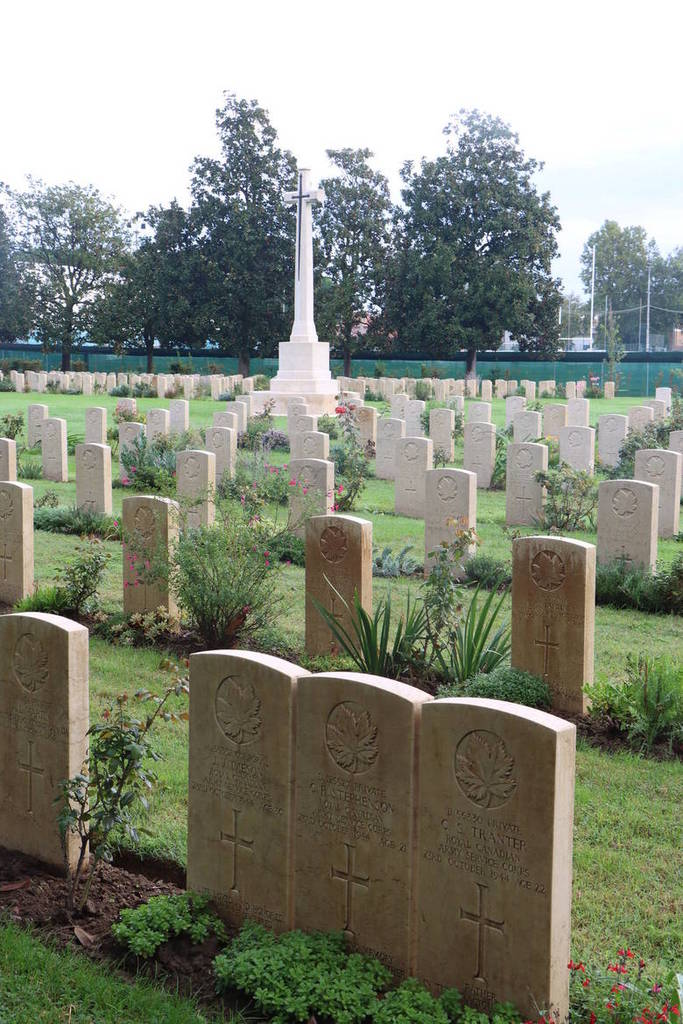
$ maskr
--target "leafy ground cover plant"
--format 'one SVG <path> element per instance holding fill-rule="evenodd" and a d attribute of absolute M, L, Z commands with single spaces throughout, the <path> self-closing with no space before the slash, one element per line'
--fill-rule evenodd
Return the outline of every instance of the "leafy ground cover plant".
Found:
<path fill-rule="evenodd" d="M 186 711 L 177 712 L 169 709 L 170 698 L 189 694 L 187 682 L 180 675 L 176 667 L 167 662 L 163 666 L 177 675 L 174 681 L 160 696 L 144 690 L 135 694 L 137 701 L 152 706 L 143 719 L 131 714 L 127 692 L 121 693 L 103 713 L 102 721 L 90 727 L 88 754 L 80 772 L 60 784 L 58 823 L 62 837 L 72 834 L 77 837 L 79 852 L 77 864 L 69 880 L 67 909 L 81 911 L 85 905 L 93 879 L 102 861 L 111 862 L 115 842 L 124 834 L 137 843 L 138 833 L 133 823 L 132 811 L 137 802 L 147 809 L 147 796 L 156 782 L 156 776 L 149 764 L 161 759 L 149 737 L 158 721 L 176 722 L 188 717 Z"/>
<path fill-rule="evenodd" d="M 0 437 L 16 440 L 20 436 L 24 429 L 24 413 L 8 413 L 0 417 Z M 14 390 L 14 385 L 9 389 L 6 388 L 2 390 Z"/>
<path fill-rule="evenodd" d="M 376 550 L 373 554 L 372 570 L 373 576 L 384 578 L 396 578 L 402 576 L 411 576 L 422 571 L 422 563 L 408 553 L 412 550 L 412 545 L 407 545 L 397 553 L 392 551 L 388 546 L 379 551 Z"/>
<path fill-rule="evenodd" d="M 293 1021 L 306 1022 L 318 1018 L 334 1021 L 338 1024 L 359 1024 L 367 1018 L 377 993 L 388 985 L 391 977 L 387 968 L 374 959 L 358 954 L 347 954 L 344 936 L 340 933 L 323 934 L 319 933 L 305 934 L 297 930 L 276 936 L 258 924 L 246 923 L 228 950 L 214 959 L 218 992 L 234 988 L 249 994 L 260 1012 L 270 1015 L 273 1024 L 288 1024 Z"/>
<path fill-rule="evenodd" d="M 42 479 L 42 464 L 40 460 L 32 458 L 19 458 L 17 462 L 17 475 L 19 479 Z"/>
<path fill-rule="evenodd" d="M 173 895 L 159 895 L 150 898 L 148 902 L 134 908 L 125 909 L 121 912 L 119 920 L 112 925 L 112 933 L 117 943 L 143 959 L 153 957 L 160 945 L 174 937 L 187 936 L 193 944 L 199 944 L 213 934 L 225 941 L 226 933 L 222 921 L 208 909 L 209 897 L 203 894 L 186 892 Z"/>
<path fill-rule="evenodd" d="M 55 533 L 85 536 L 92 536 L 107 540 L 119 539 L 121 535 L 120 523 L 117 518 L 74 506 L 53 506 L 51 502 L 36 505 L 34 509 L 34 528 Z"/>
<path fill-rule="evenodd" d="M 536 473 L 536 480 L 543 485 L 546 491 L 542 528 L 559 532 L 563 532 L 593 528 L 598 498 L 598 481 L 584 471 L 577 471 L 564 464 L 559 467 Z"/>
<path fill-rule="evenodd" d="M 509 586 L 512 581 L 511 564 L 485 554 L 478 554 L 467 560 L 464 566 L 464 575 L 467 582 L 475 583 L 486 589 L 496 589 Z"/>
<path fill-rule="evenodd" d="M 630 742 L 639 750 L 650 751 L 658 743 L 667 743 L 670 752 L 683 744 L 683 662 L 663 655 L 657 658 L 641 655 L 637 659 L 632 656 L 627 657 L 625 678 L 621 681 L 610 678 L 598 682 L 587 690 L 592 702 L 591 715 L 609 719 L 617 729 L 625 734 Z"/>
<path fill-rule="evenodd" d="M 340 436 L 340 426 L 337 417 L 328 414 L 324 414 L 318 418 L 317 425 L 317 430 L 328 434 L 330 440 L 337 440 Z"/>
<path fill-rule="evenodd" d="M 426 632 L 426 619 L 423 605 L 408 598 L 405 611 L 396 624 L 392 638 L 391 634 L 392 620 L 391 594 L 387 595 L 378 602 L 371 616 L 363 607 L 356 592 L 351 608 L 339 592 L 332 588 L 349 612 L 351 623 L 349 631 L 319 602 L 314 599 L 315 607 L 331 630 L 341 649 L 354 663 L 360 672 L 394 678 L 398 678 L 409 670 L 421 656 L 420 649 L 424 644 Z"/>
<path fill-rule="evenodd" d="M 465 683 L 464 687 L 458 687 L 451 684 L 439 687 L 438 697 L 462 696 L 502 700 L 534 708 L 547 709 L 551 707 L 551 694 L 547 683 L 541 678 L 530 673 L 501 664 L 486 673 L 479 673 Z"/>
<path fill-rule="evenodd" d="M 604 565 L 598 564 L 596 568 L 596 603 L 621 608 L 633 608 L 644 612 L 683 615 L 683 553 L 679 553 L 668 569 L 659 567 L 655 573 L 634 568 L 628 568 L 622 561 Z"/>
<path fill-rule="evenodd" d="M 122 472 L 121 482 L 124 486 L 138 492 L 150 492 L 168 495 L 175 493 L 176 450 L 173 444 L 165 437 L 157 437 L 151 443 L 144 434 L 123 448 L 120 457 Z"/>

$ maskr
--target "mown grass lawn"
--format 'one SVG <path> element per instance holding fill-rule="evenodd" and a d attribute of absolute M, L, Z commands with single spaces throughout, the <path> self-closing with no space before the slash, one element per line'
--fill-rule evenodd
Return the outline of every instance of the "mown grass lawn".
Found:
<path fill-rule="evenodd" d="M 659 763 L 625 753 L 607 754 L 580 744 L 577 755 L 572 953 L 577 958 L 605 961 L 625 942 L 663 969 L 681 965 L 683 950 L 677 916 L 681 909 L 681 848 L 680 807 L 683 800 L 683 772 L 678 762 Z M 160 729 L 158 743 L 163 759 L 159 766 L 160 786 L 144 823 L 151 833 L 142 838 L 143 853 L 185 863 L 187 776 L 187 730 L 184 724 Z M 596 611 L 595 676 L 619 677 L 628 654 L 683 654 L 683 629 L 680 619 L 598 607 Z M 159 651 L 114 647 L 93 636 L 90 665 L 92 719 L 98 717 L 106 702 L 121 690 L 159 689 L 165 680 Z M 393 515 L 393 484 L 372 479 L 354 512 L 373 521 L 375 546 L 397 549 L 409 544 L 419 559 L 425 550 L 423 522 Z M 272 624 L 275 635 L 283 637 L 296 658 L 302 652 L 304 636 L 304 570 L 290 565 L 277 576 Z M 504 492 L 478 492 L 478 529 L 482 552 L 508 560 L 512 538 L 504 529 Z M 37 532 L 35 540 L 36 581 L 44 584 L 74 551 L 79 539 Z M 84 410 L 88 404 L 102 404 L 113 410 L 116 401 L 106 396 L 81 397 L 42 395 L 52 414 L 66 416 L 70 433 L 82 433 Z M 103 606 L 110 611 L 121 610 L 121 545 L 112 542 L 105 545 L 111 554 L 102 592 Z M 421 587 L 419 577 L 394 581 L 374 580 L 376 598 L 391 589 L 398 608 Z M 70 483 L 57 485 L 40 480 L 32 481 L 37 496 L 49 488 L 57 491 L 61 505 L 75 501 L 74 468 L 70 459 Z M 217 404 L 200 400 L 191 402 L 191 427 L 209 425 Z M 604 411 L 625 412 L 637 399 L 618 399 L 613 402 L 591 402 L 591 421 Z M 25 407 L 41 397 L 4 394 L 0 394 L 0 413 Z M 659 544 L 660 561 L 667 565 L 681 548 L 675 541 Z M 493 418 L 500 425 L 504 423 L 504 402 L 493 400 Z M 138 402 L 142 410 L 165 403 L 151 399 Z M 118 512 L 124 491 L 114 490 L 114 508 Z M 595 542 L 595 533 L 581 533 L 576 537 Z M 284 465 L 287 456 L 279 453 L 272 460 Z M 456 456 L 456 465 L 462 465 L 461 449 Z M 12 1023 L 30 1018 L 14 1016 Z M 509 598 L 504 607 L 509 616 Z"/>

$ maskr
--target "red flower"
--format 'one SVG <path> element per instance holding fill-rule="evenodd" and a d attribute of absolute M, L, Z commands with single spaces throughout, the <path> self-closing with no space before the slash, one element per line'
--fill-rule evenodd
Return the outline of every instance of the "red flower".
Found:
<path fill-rule="evenodd" d="M 589 987 L 590 983 L 589 979 L 585 978 L 581 985 L 585 988 Z"/>
<path fill-rule="evenodd" d="M 594 1012 L 591 1012 L 590 1020 L 589 1024 L 595 1024 L 596 1020 L 597 1020 L 596 1016 Z"/>
<path fill-rule="evenodd" d="M 340 414 L 340 415 L 346 413 L 346 408 L 343 406 L 337 406 L 335 409 L 335 413 Z"/>

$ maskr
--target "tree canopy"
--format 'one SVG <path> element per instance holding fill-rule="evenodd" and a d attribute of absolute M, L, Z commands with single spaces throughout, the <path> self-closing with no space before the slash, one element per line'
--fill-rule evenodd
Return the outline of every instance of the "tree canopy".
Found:
<path fill-rule="evenodd" d="M 474 369 L 477 350 L 498 348 L 504 331 L 509 329 L 524 351 L 553 352 L 558 344 L 559 282 L 552 277 L 551 262 L 556 253 L 559 219 L 547 193 L 538 193 L 533 176 L 542 165 L 524 156 L 515 133 L 502 120 L 474 111 L 461 111 L 444 130 L 447 140 L 447 153 L 433 161 L 423 160 L 417 170 L 410 161 L 402 166 L 403 206 L 396 212 L 394 250 L 388 286 L 387 318 L 396 333 L 399 348 L 446 356 L 465 348 L 468 354 L 468 373 Z"/>

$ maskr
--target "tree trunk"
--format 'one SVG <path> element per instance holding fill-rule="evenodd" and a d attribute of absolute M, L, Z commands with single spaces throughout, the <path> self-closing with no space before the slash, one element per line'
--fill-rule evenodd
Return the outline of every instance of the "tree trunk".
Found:
<path fill-rule="evenodd" d="M 477 351 L 474 347 L 467 350 L 466 373 L 466 377 L 472 377 L 476 376 L 477 364 Z"/>
<path fill-rule="evenodd" d="M 351 374 L 352 364 L 351 353 L 349 349 L 345 348 L 343 355 L 343 375 L 350 378 Z"/>
<path fill-rule="evenodd" d="M 62 372 L 66 372 L 70 371 L 71 365 L 71 343 L 66 341 L 62 343 L 61 360 L 61 368 Z"/>
<path fill-rule="evenodd" d="M 154 346 L 154 338 L 145 337 L 146 357 L 146 372 L 150 374 L 154 372 L 153 368 L 154 364 L 153 350 Z"/>
<path fill-rule="evenodd" d="M 246 377 L 250 375 L 250 357 L 249 353 L 240 351 L 238 355 L 238 373 Z"/>

